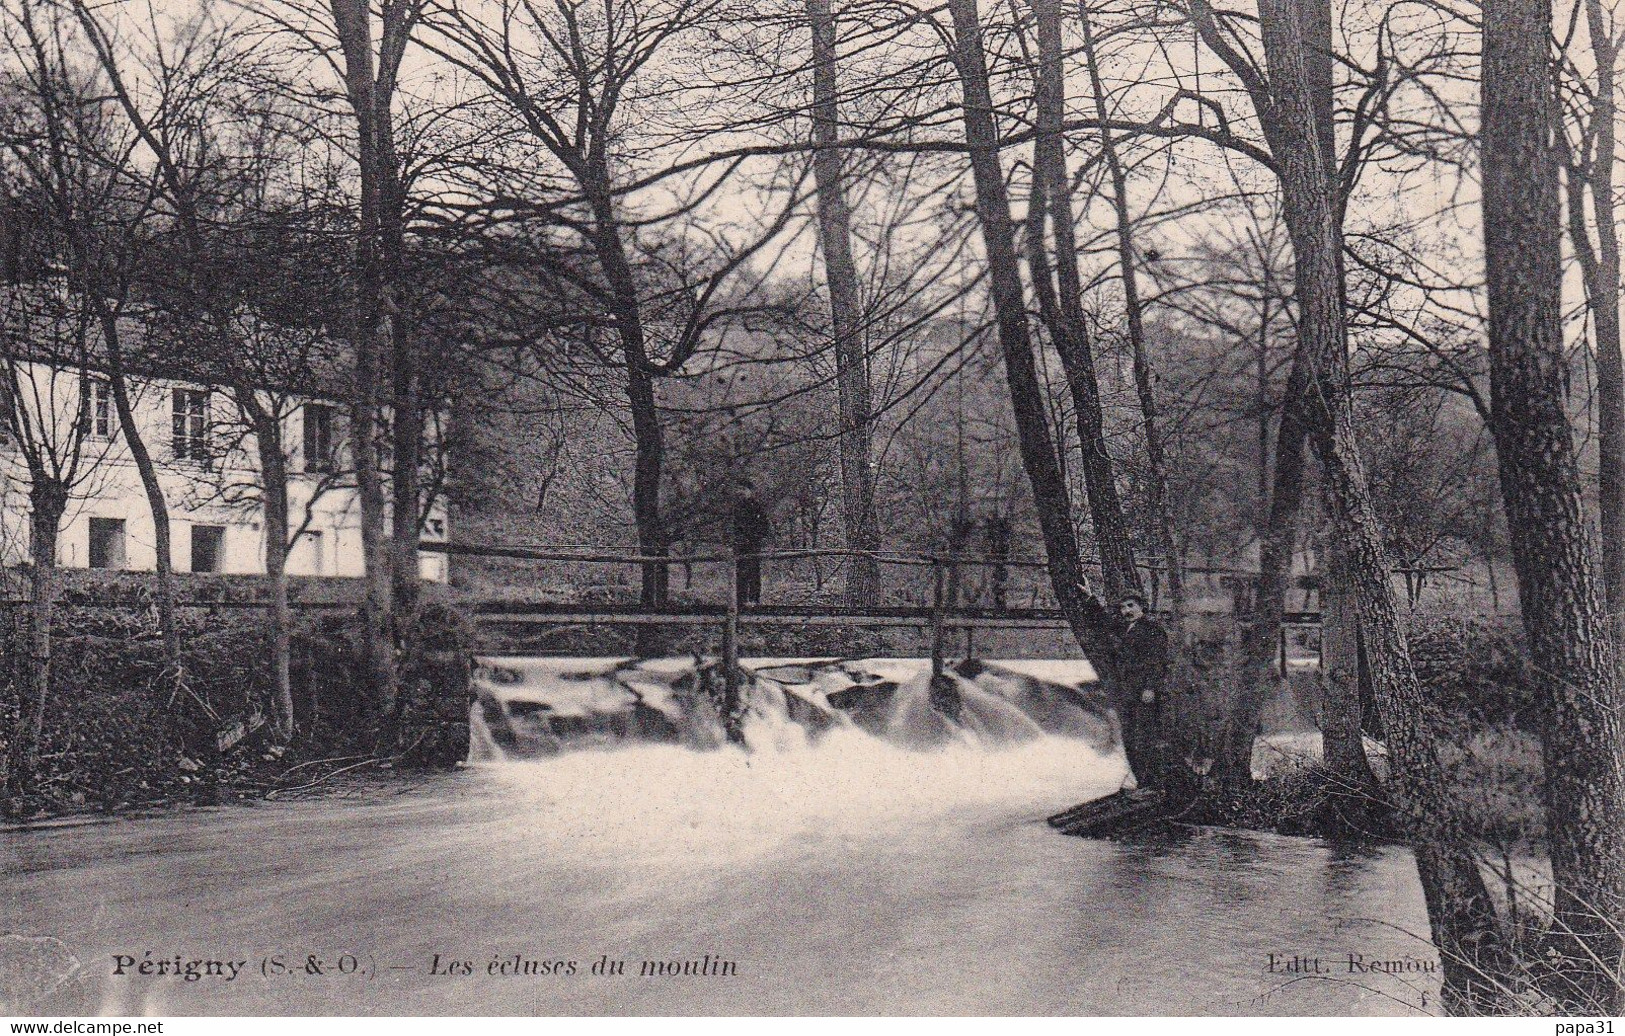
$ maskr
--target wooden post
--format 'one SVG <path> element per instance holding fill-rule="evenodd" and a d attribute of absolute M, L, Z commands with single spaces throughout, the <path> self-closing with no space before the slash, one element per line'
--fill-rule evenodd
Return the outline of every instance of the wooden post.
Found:
<path fill-rule="evenodd" d="M 945 625 L 944 618 L 945 590 L 945 570 L 941 560 L 933 560 L 934 583 L 931 616 L 931 661 L 933 682 L 941 679 L 945 665 Z"/>
<path fill-rule="evenodd" d="M 728 587 L 727 608 L 723 640 L 724 695 L 722 720 L 727 737 L 733 743 L 744 744 L 740 703 L 738 634 L 739 628 L 739 568 L 737 555 L 728 561 Z"/>
<path fill-rule="evenodd" d="M 1279 629 L 1279 667 L 1281 676 L 1285 678 L 1288 674 L 1288 641 L 1287 626 L 1284 622 Z"/>
<path fill-rule="evenodd" d="M 954 722 L 959 722 L 962 707 L 961 697 L 953 680 L 945 674 L 946 613 L 950 604 L 946 591 L 944 566 L 939 560 L 934 562 L 934 581 L 933 604 L 931 612 L 932 642 L 931 676 L 928 695 L 932 708 Z"/>

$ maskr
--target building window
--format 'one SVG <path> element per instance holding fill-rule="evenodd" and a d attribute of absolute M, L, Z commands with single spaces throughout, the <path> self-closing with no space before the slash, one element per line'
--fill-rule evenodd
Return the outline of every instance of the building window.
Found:
<path fill-rule="evenodd" d="M 221 526 L 193 524 L 191 532 L 191 571 L 195 573 L 217 573 L 222 571 L 225 528 Z"/>
<path fill-rule="evenodd" d="M 331 473 L 334 469 L 333 442 L 333 407 L 321 404 L 306 404 L 303 408 L 303 447 L 304 471 L 314 473 Z"/>
<path fill-rule="evenodd" d="M 118 428 L 118 422 L 109 382 L 101 379 L 88 377 L 81 380 L 81 415 L 84 425 L 84 435 L 105 440 L 112 439 Z"/>
<path fill-rule="evenodd" d="M 100 569 L 123 569 L 126 565 L 125 538 L 125 521 L 120 519 L 93 518 L 89 518 L 89 567 Z"/>
<path fill-rule="evenodd" d="M 208 424 L 208 390 L 177 388 L 173 390 L 172 429 L 172 445 L 175 458 L 182 460 L 207 461 L 209 457 Z"/>

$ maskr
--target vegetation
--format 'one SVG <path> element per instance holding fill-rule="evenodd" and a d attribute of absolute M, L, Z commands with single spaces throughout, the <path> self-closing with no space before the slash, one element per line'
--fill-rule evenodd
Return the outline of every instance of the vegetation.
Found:
<path fill-rule="evenodd" d="M 263 660 L 267 653 L 262 624 L 244 608 L 232 619 L 181 611 L 186 679 L 175 682 L 152 609 L 69 606 L 60 609 L 53 637 L 59 656 L 52 673 L 59 696 L 43 721 L 37 777 L 26 796 L 8 803 L 8 814 L 18 818 L 57 813 L 113 812 L 167 805 L 207 805 L 309 783 L 335 768 L 326 760 L 356 761 L 371 755 L 367 726 L 355 722 L 354 690 L 309 663 L 322 644 L 316 629 L 304 631 L 295 652 L 307 658 L 298 703 L 303 734 L 290 750 L 276 744 L 267 718 L 275 701 Z M 20 677 L 26 680 L 25 653 L 12 650 L 27 639 L 27 621 L 14 621 L 1 630 L 9 663 L 3 672 L 8 712 L 15 708 Z M 223 732 L 241 739 L 222 749 L 216 736 Z M 7 608 L 6 619 L 23 619 L 16 608 Z"/>

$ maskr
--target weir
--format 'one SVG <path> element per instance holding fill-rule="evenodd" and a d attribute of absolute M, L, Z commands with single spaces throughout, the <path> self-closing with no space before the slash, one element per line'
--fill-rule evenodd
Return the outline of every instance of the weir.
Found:
<path fill-rule="evenodd" d="M 927 749 L 954 744 L 996 748 L 1051 736 L 1077 739 L 1101 755 L 1117 749 L 1117 734 L 1093 668 L 1085 661 L 966 661 L 934 677 L 930 659 L 802 659 L 742 659 L 739 664 L 739 728 L 746 748 L 812 746 L 838 729 L 906 749 Z M 637 743 L 671 744 L 702 751 L 721 747 L 729 739 L 726 684 L 719 662 L 705 659 L 586 659 L 485 657 L 474 671 L 470 735 L 473 762 L 533 758 L 571 750 Z M 951 689 L 956 708 L 943 708 L 944 689 Z"/>

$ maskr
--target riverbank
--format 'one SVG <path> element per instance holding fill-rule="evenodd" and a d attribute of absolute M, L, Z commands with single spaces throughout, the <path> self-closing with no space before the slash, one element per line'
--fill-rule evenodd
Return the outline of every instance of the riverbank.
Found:
<path fill-rule="evenodd" d="M 8 802 L 11 822 L 36 823 L 53 817 L 118 816 L 230 804 L 315 792 L 335 781 L 372 780 L 385 785 L 407 774 L 371 751 L 374 733 L 357 721 L 363 706 L 349 679 L 348 645 L 339 626 L 306 625 L 296 639 L 296 708 L 303 730 L 289 747 L 273 743 L 262 711 L 268 695 L 262 667 L 252 664 L 261 647 L 257 628 L 249 622 L 221 623 L 217 618 L 208 627 L 188 632 L 188 694 L 179 696 L 168 684 L 158 640 L 129 629 L 78 628 L 59 640 L 66 662 L 57 668 L 63 703 L 48 714 L 40 784 L 29 800 Z M 1312 723 L 1320 708 L 1314 672 L 1294 672 L 1281 700 L 1270 704 L 1256 767 L 1265 777 L 1242 791 L 1205 795 L 1184 818 L 1190 822 L 1295 835 L 1395 837 L 1399 834 L 1370 803 L 1351 803 L 1317 766 L 1319 740 Z M 1537 739 L 1508 720 L 1469 715 L 1460 719 L 1442 750 L 1466 829 L 1503 857 L 1538 849 L 1543 833 L 1538 796 L 1540 769 Z M 242 735 L 222 751 L 214 739 L 223 728 Z M 612 694 L 630 701 L 638 694 L 635 679 Z M 210 721 L 198 721 L 198 703 L 210 703 Z M 873 723 L 862 708 L 849 716 Z M 602 736 L 615 736 L 616 723 L 609 722 Z M 635 723 L 618 736 L 637 737 Z M 1085 667 L 1079 662 L 1038 664 Z"/>
<path fill-rule="evenodd" d="M 358 773 L 386 783 L 397 776 L 358 686 L 350 621 L 342 614 L 307 616 L 294 632 L 292 653 L 294 706 L 300 733 L 289 746 L 274 743 L 267 714 L 272 696 L 261 617 L 251 609 L 187 614 L 182 675 L 178 681 L 164 659 L 153 612 L 141 609 L 100 607 L 59 611 L 51 707 L 47 710 L 39 777 L 29 797 L 0 803 L 12 821 L 37 822 L 50 817 L 116 815 L 243 802 L 301 794 Z M 1432 697 L 1454 715 L 1441 748 L 1464 829 L 1505 858 L 1538 848 L 1543 836 L 1538 741 L 1518 723 L 1532 697 L 1517 636 L 1502 624 L 1414 618 L 1417 665 Z M 1316 752 L 1300 752 L 1285 765 L 1264 764 L 1265 778 L 1244 789 L 1209 790 L 1186 815 L 1193 822 L 1290 834 L 1389 837 L 1399 834 L 1369 801 L 1353 801 L 1316 766 Z M 1185 687 L 1172 687 L 1168 708 L 1183 719 L 1171 736 L 1200 738 L 1212 724 L 1214 703 L 1232 679 L 1222 639 L 1193 650 Z M 1315 728 L 1323 708 L 1317 669 L 1297 664 L 1264 710 L 1264 745 L 1319 743 Z M 798 630 L 790 624 L 753 631 L 753 655 L 808 654 L 810 635 L 819 654 L 849 658 L 894 653 L 898 631 Z M 432 636 L 453 645 L 448 661 L 473 637 L 454 610 L 436 605 Z M 19 664 L 3 667 L 9 691 L 0 701 L 0 730 L 15 730 Z M 461 694 L 428 694 L 429 705 L 447 714 L 463 709 Z M 834 711 L 871 726 L 881 714 L 843 708 Z M 620 731 L 612 721 L 603 736 L 637 737 L 638 723 Z M 639 693 L 633 685 L 614 692 L 629 701 Z M 968 675 L 981 663 L 958 665 Z"/>
<path fill-rule="evenodd" d="M 469 628 L 455 610 L 430 603 L 402 634 L 407 646 L 397 657 L 396 707 L 387 726 L 361 686 L 354 616 L 344 611 L 303 616 L 291 632 L 289 656 L 291 706 L 295 737 L 285 742 L 276 734 L 277 694 L 263 617 L 252 609 L 188 609 L 181 615 L 179 664 L 169 661 L 153 611 L 120 607 L 61 608 L 53 630 L 49 693 L 35 745 L 35 761 L 20 793 L 0 801 L 0 815 L 14 820 L 181 805 L 211 805 L 291 792 L 344 768 L 449 767 L 467 757 Z M 14 761 L 21 730 L 22 698 L 32 690 L 25 616 L 13 612 L 0 633 L 0 763 Z"/>
<path fill-rule="evenodd" d="M 63 807 L 7 816 L 0 823 L 0 832 L 44 831 L 128 820 L 140 820 L 238 807 L 250 808 L 268 802 L 351 797 L 384 797 L 411 792 L 428 776 L 440 771 L 396 767 L 389 760 L 358 756 L 301 760 L 295 753 L 285 753 L 280 757 L 263 757 L 203 774 L 186 774 L 113 803 L 70 802 Z"/>

